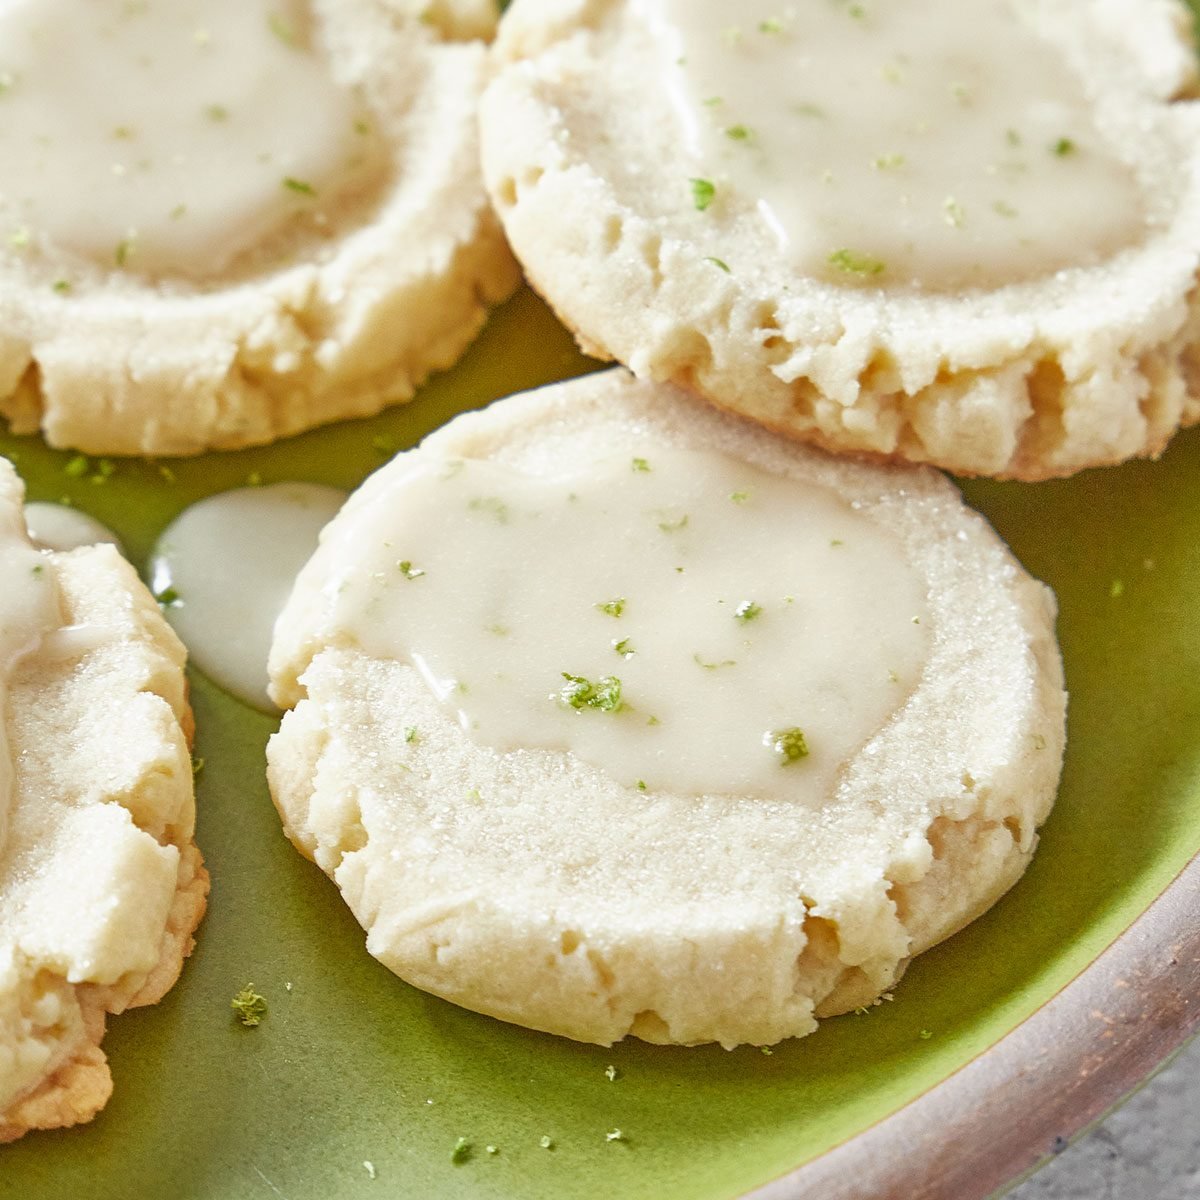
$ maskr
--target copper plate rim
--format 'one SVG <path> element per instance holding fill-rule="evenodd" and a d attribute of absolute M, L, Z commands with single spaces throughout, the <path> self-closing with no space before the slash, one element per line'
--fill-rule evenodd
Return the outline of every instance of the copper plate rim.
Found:
<path fill-rule="evenodd" d="M 1198 854 L 1139 918 L 1062 991 L 973 1061 L 898 1111 L 816 1159 L 746 1195 L 745 1200 L 983 1200 L 1033 1170 L 1140 1085 L 1200 1025 L 1200 858 Z"/>

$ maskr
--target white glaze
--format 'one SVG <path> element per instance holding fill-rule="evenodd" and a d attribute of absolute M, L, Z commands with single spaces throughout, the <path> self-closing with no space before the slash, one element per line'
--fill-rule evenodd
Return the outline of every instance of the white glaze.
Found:
<path fill-rule="evenodd" d="M 344 491 L 312 484 L 286 483 L 263 487 L 238 489 L 211 496 L 187 508 L 160 536 L 149 563 L 152 589 L 159 598 L 166 596 L 165 615 L 188 648 L 191 660 L 214 681 L 249 704 L 264 711 L 276 711 L 266 693 L 266 666 L 275 620 L 288 595 L 296 574 L 317 546 L 318 534 L 346 500 Z"/>
<path fill-rule="evenodd" d="M 535 747 L 566 750 L 628 784 L 683 794 L 730 793 L 819 802 L 832 791 L 837 772 L 904 701 L 918 681 L 929 646 L 923 588 L 896 538 L 828 489 L 775 476 L 719 453 L 657 449 L 643 462 L 624 457 L 599 463 L 588 473 L 547 480 L 486 462 L 432 463 L 417 459 L 411 472 L 347 510 L 338 541 L 321 545 L 329 641 L 360 646 L 373 656 L 412 663 L 472 738 L 503 752 Z M 570 703 L 573 687 L 563 673 L 592 682 L 620 680 L 620 704 Z M 776 751 L 775 733 L 802 728 L 810 754 L 788 762 Z"/>
<path fill-rule="evenodd" d="M 9 0 L 0 6 L 0 184 L 12 242 L 39 236 L 109 267 L 204 276 L 222 273 L 233 258 L 273 231 L 293 213 L 323 209 L 357 181 L 374 158 L 375 139 L 355 97 L 332 80 L 327 67 L 310 47 L 305 7 L 297 0 Z"/>
<path fill-rule="evenodd" d="M 25 505 L 25 518 L 29 535 L 40 550 L 67 551 L 90 545 L 108 543 L 121 549 L 121 543 L 115 534 L 98 520 L 68 505 L 34 501 Z"/>
<path fill-rule="evenodd" d="M 696 164 L 696 175 L 714 182 L 716 205 L 728 191 L 751 203 L 806 273 L 845 283 L 914 285 L 934 289 L 992 287 L 1102 260 L 1146 234 L 1144 202 L 1131 169 L 1118 160 L 1095 127 L 1087 95 L 1061 55 L 1034 33 L 1008 0 L 828 0 L 783 6 L 763 0 L 732 6 L 722 0 L 638 0 L 663 40 L 667 80 Z"/>

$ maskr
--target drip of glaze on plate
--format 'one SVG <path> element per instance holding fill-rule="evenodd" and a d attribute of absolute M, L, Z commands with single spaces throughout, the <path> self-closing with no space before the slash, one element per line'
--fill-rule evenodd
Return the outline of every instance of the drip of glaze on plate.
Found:
<path fill-rule="evenodd" d="M 291 590 L 296 575 L 315 550 L 321 530 L 339 510 L 347 494 L 334 488 L 302 483 L 284 483 L 261 487 L 249 487 L 213 495 L 187 508 L 160 536 L 150 560 L 151 589 L 164 607 L 164 613 L 188 649 L 191 660 L 215 682 L 245 702 L 265 712 L 278 711 L 267 696 L 267 660 L 276 619 Z"/>
<path fill-rule="evenodd" d="M 377 138 L 359 100 L 335 81 L 312 45 L 307 6 L 294 0 L 12 0 L 0 6 L 0 193 L 8 243 L 19 249 L 41 239 L 107 267 L 205 278 L 223 273 L 234 259 L 294 218 L 316 220 L 379 164 Z"/>
<path fill-rule="evenodd" d="M 317 553 L 329 585 L 322 592 L 330 640 L 413 665 L 471 738 L 500 752 L 539 748 L 569 752 L 629 786 L 678 793 L 780 797 L 817 805 L 835 791 L 839 770 L 881 727 L 916 687 L 927 656 L 929 632 L 923 588 L 896 537 L 826 487 L 770 474 L 720 453 L 658 449 L 641 457 L 606 460 L 585 473 L 549 479 L 529 476 L 490 462 L 415 462 L 413 470 L 388 487 L 363 494 Z"/>
<path fill-rule="evenodd" d="M 1101 262 L 1146 236 L 1147 208 L 1133 173 L 1097 130 L 1088 96 L 1063 55 L 1037 34 L 1010 0 L 823 0 L 782 6 L 762 0 L 732 6 L 720 0 L 637 0 L 663 45 L 665 79 L 695 166 L 694 205 L 711 214 L 729 194 L 750 203 L 805 274 L 839 283 L 931 289 L 991 288 Z"/>
<path fill-rule="evenodd" d="M 53 565 L 30 543 L 22 510 L 22 491 L 15 474 L 7 462 L 0 461 L 0 856 L 7 839 L 9 818 L 15 798 L 15 774 L 7 737 L 8 709 L 11 679 L 21 660 L 41 647 L 43 640 L 62 626 L 62 613 Z"/>
<path fill-rule="evenodd" d="M 34 501 L 25 505 L 25 520 L 30 538 L 39 549 L 63 552 L 95 544 L 111 544 L 121 550 L 121 543 L 115 534 L 98 520 L 68 505 Z"/>

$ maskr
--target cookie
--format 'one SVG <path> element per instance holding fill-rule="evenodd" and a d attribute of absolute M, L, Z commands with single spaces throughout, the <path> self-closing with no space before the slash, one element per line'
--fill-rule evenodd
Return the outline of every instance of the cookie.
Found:
<path fill-rule="evenodd" d="M 183 649 L 129 564 L 108 544 L 63 553 L 35 550 L 25 536 L 21 486 L 8 461 L 0 460 L 0 696 L 4 719 L 0 750 L 0 1141 L 11 1141 L 31 1129 L 51 1129 L 89 1120 L 103 1107 L 113 1087 L 101 1043 L 107 1016 L 160 999 L 176 980 L 205 907 L 209 880 L 194 840 L 194 807 Z"/>
<path fill-rule="evenodd" d="M 1025 870 L 1055 795 L 1063 751 L 1065 702 L 1050 591 L 1030 578 L 943 476 L 927 468 L 884 468 L 786 442 L 668 386 L 638 382 L 620 369 L 517 396 L 456 420 L 370 478 L 328 527 L 277 624 L 271 660 L 272 695 L 290 710 L 268 748 L 269 782 L 288 837 L 331 876 L 367 933 L 367 950 L 408 982 L 479 1012 L 580 1040 L 608 1044 L 629 1034 L 660 1043 L 766 1043 L 811 1032 L 818 1018 L 864 1005 L 895 984 L 908 961 L 988 908 Z"/>
<path fill-rule="evenodd" d="M 1200 418 L 1200 169 L 1200 117 L 1188 12 L 1174 0 L 1052 3 L 777 6 L 726 6 L 669 0 L 515 0 L 503 20 L 495 51 L 501 63 L 481 107 L 484 176 L 525 273 L 592 355 L 619 360 L 644 379 L 675 382 L 779 432 L 835 450 L 931 464 L 965 474 L 1040 479 L 1160 451 L 1177 428 Z"/>
<path fill-rule="evenodd" d="M 16 104 L 0 143 L 9 166 L 0 199 L 0 413 L 17 433 L 41 430 L 49 444 L 105 454 L 180 454 L 265 443 L 333 420 L 366 416 L 406 399 L 430 372 L 450 366 L 482 327 L 488 307 L 511 293 L 519 277 L 480 181 L 475 111 L 488 71 L 484 41 L 495 25 L 495 7 L 480 0 L 421 3 L 222 3 L 199 10 L 103 2 L 78 11 L 73 0 L 47 0 L 6 12 L 0 20 L 7 50 L 5 96 Z"/>

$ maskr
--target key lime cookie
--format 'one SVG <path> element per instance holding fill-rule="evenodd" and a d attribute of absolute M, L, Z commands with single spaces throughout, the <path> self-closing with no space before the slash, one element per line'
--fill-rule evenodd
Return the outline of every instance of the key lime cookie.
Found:
<path fill-rule="evenodd" d="M 1054 798 L 1062 758 L 1065 704 L 1051 593 L 1029 577 L 945 477 L 927 468 L 885 468 L 785 442 L 671 388 L 614 371 L 511 398 L 455 421 L 372 476 L 327 528 L 277 625 L 270 667 L 274 698 L 291 709 L 269 747 L 269 781 L 288 836 L 333 878 L 367 933 L 367 949 L 408 982 L 470 1008 L 535 1028 L 605 1045 L 630 1034 L 658 1043 L 769 1043 L 810 1032 L 819 1018 L 869 1003 L 896 982 L 909 960 L 986 910 L 1023 873 Z"/>
<path fill-rule="evenodd" d="M 0 413 L 17 433 L 41 429 L 50 444 L 110 454 L 178 454 L 263 443 L 336 419 L 368 415 L 409 397 L 426 374 L 453 363 L 483 324 L 487 307 L 513 290 L 518 275 L 481 183 L 475 113 L 488 68 L 484 39 L 495 27 L 495 8 L 482 0 L 248 0 L 127 3 L 123 0 L 29 0 L 0 11 L 0 92 L 6 116 L 0 137 Z"/>
<path fill-rule="evenodd" d="M 902 0 L 730 6 L 718 0 L 515 0 L 501 24 L 498 73 L 481 104 L 485 178 L 527 275 L 591 353 L 623 362 L 642 378 L 676 382 L 782 433 L 836 450 L 935 464 L 958 472 L 1038 479 L 1160 451 L 1177 427 L 1200 419 L 1200 117 L 1188 12 L 1174 0 Z"/>
<path fill-rule="evenodd" d="M 33 1129 L 51 1129 L 89 1120 L 104 1106 L 113 1088 L 101 1043 L 108 1015 L 158 1001 L 176 980 L 204 909 L 209 880 L 193 839 L 194 813 L 189 739 L 191 726 L 183 673 L 184 651 L 133 570 L 110 544 L 62 553 L 36 550 L 26 534 L 20 483 L 8 462 L 0 458 L 0 1143 Z"/>

